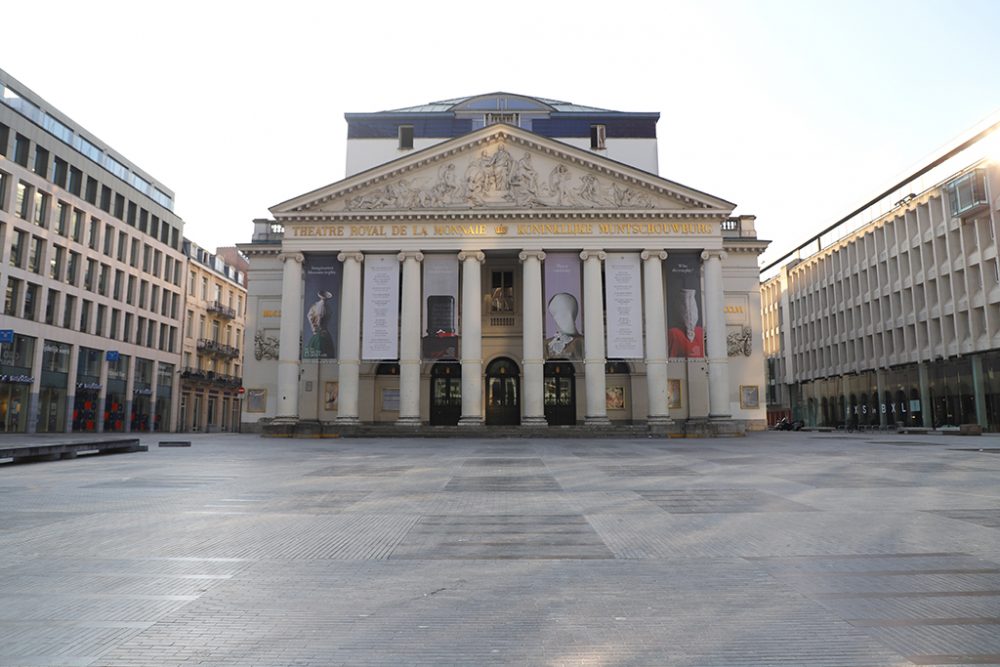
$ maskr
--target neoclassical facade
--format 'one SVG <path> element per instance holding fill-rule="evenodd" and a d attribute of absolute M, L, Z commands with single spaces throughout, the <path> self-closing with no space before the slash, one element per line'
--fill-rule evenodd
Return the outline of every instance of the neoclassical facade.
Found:
<path fill-rule="evenodd" d="M 653 171 L 608 158 L 592 125 L 592 149 L 538 133 L 543 115 L 536 108 L 534 118 L 484 113 L 480 127 L 442 137 L 324 187 L 272 207 L 273 220 L 256 220 L 253 241 L 239 247 L 250 258 L 243 428 L 295 433 L 374 424 L 397 424 L 411 427 L 520 425 L 536 427 L 582 424 L 614 428 L 626 425 L 680 433 L 740 432 L 765 425 L 764 362 L 760 339 L 760 289 L 757 257 L 768 244 L 756 238 L 753 216 L 733 217 L 733 203 L 657 176 Z M 550 112 L 570 129 L 601 120 L 590 107 L 576 126 L 564 119 L 574 108 Z M 458 116 L 477 106 L 475 98 L 456 102 Z M 525 109 L 531 98 L 518 98 Z"/>

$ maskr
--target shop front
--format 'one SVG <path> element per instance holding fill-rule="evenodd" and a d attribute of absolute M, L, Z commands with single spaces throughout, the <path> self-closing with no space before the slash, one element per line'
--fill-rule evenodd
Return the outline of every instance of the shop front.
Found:
<path fill-rule="evenodd" d="M 148 432 L 151 428 L 152 380 L 153 366 L 153 361 L 137 357 L 135 361 L 135 369 L 134 373 L 131 424 L 131 431 Z"/>
<path fill-rule="evenodd" d="M 99 415 L 99 397 L 102 386 L 100 380 L 100 370 L 102 355 L 102 351 L 90 348 L 80 347 L 78 357 L 76 391 L 74 403 L 72 428 L 74 432 L 96 432 Z"/>
<path fill-rule="evenodd" d="M 14 334 L 12 343 L 0 343 L 0 432 L 22 433 L 26 432 L 30 392 L 34 379 L 31 368 L 36 342 L 36 338 Z"/>
<path fill-rule="evenodd" d="M 50 433 L 66 432 L 68 376 L 70 368 L 72 345 L 51 341 L 45 341 L 43 351 L 39 398 L 39 416 L 37 426 L 37 432 Z"/>
<path fill-rule="evenodd" d="M 124 432 L 125 426 L 127 381 L 130 356 L 126 355 L 112 355 L 114 359 L 109 359 L 107 363 L 107 389 L 106 393 L 103 419 L 104 419 L 104 432 Z"/>

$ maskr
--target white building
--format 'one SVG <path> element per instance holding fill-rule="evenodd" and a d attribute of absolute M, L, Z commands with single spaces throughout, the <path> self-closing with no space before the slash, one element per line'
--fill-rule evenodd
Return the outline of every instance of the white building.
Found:
<path fill-rule="evenodd" d="M 768 244 L 756 238 L 753 216 L 732 217 L 733 203 L 656 176 L 656 114 L 620 112 L 500 93 L 372 114 L 348 114 L 348 178 L 271 207 L 275 220 L 256 220 L 253 241 L 240 247 L 250 259 L 247 330 L 254 338 L 254 355 L 246 361 L 244 420 L 247 426 L 292 433 L 325 431 L 356 424 L 479 425 L 647 424 L 660 430 L 694 433 L 742 431 L 765 423 L 758 256 Z"/>
<path fill-rule="evenodd" d="M 771 422 L 784 415 L 818 427 L 955 427 L 971 423 L 993 431 L 1000 430 L 1000 262 L 997 245 L 1000 175 L 996 162 L 1000 146 L 1000 123 L 977 129 L 847 217 L 764 270 L 771 274 L 762 286 L 765 349 L 768 359 L 768 409 Z"/>
<path fill-rule="evenodd" d="M 0 71 L 0 294 L 4 295 L 0 320 L 0 432 L 36 432 L 170 430 L 176 411 L 175 374 L 179 363 L 185 256 L 181 253 L 182 220 L 172 212 L 172 192 L 5 72 Z"/>

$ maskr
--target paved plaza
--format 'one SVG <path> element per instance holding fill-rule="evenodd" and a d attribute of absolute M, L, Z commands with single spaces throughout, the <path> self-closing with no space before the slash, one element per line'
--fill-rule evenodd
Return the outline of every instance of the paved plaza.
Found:
<path fill-rule="evenodd" d="M 270 440 L 248 435 L 194 435 L 191 448 L 160 448 L 160 437 L 144 436 L 149 452 L 0 467 L 0 666 L 340 665 L 826 666 L 967 665 L 1000 664 L 1000 438 L 767 432 L 737 439 L 669 440 L 659 439 L 541 440 L 467 439 Z"/>

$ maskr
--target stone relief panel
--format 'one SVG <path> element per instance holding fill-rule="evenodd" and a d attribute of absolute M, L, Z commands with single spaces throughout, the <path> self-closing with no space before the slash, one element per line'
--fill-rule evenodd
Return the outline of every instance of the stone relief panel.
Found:
<path fill-rule="evenodd" d="M 739 330 L 728 333 L 727 338 L 728 357 L 743 355 L 749 357 L 752 353 L 752 329 L 748 326 L 742 326 Z"/>
<path fill-rule="evenodd" d="M 525 150 L 517 149 L 512 153 L 505 143 L 501 142 L 470 157 L 463 156 L 439 166 L 435 170 L 406 178 L 400 178 L 379 187 L 348 198 L 344 210 L 351 211 L 485 207 L 492 208 L 546 208 L 644 209 L 667 208 L 640 188 L 621 183 Z"/>
<path fill-rule="evenodd" d="M 256 360 L 274 359 L 278 360 L 279 344 L 279 339 L 273 336 L 269 336 L 259 330 L 254 337 L 254 355 Z"/>

